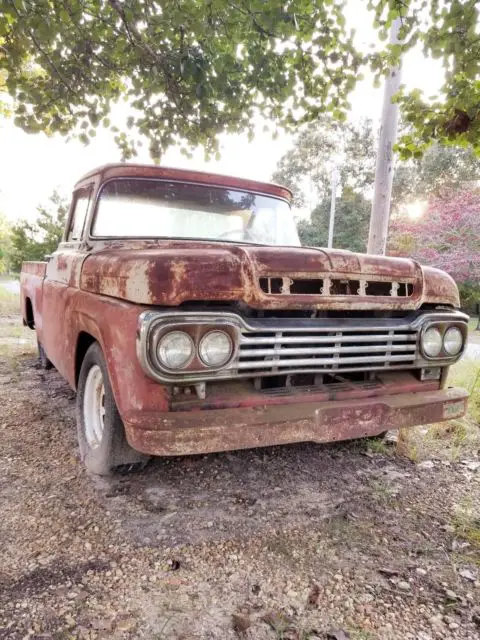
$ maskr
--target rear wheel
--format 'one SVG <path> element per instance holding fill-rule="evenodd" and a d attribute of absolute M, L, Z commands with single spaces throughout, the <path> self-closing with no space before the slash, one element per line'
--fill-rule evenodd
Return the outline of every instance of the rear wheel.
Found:
<path fill-rule="evenodd" d="M 365 439 L 370 440 L 383 440 L 387 434 L 388 432 L 389 431 L 384 431 L 376 435 L 370 436 L 369 436 Z"/>
<path fill-rule="evenodd" d="M 51 369 L 53 366 L 52 362 L 49 360 L 43 347 L 41 343 L 40 343 L 37 338 L 37 345 L 39 362 L 42 369 L 47 370 Z"/>
<path fill-rule="evenodd" d="M 77 431 L 81 457 L 87 469 L 92 473 L 99 475 L 108 475 L 117 470 L 124 473 L 144 467 L 150 458 L 131 448 L 126 439 L 124 426 L 118 411 L 113 395 L 106 365 L 100 346 L 95 341 L 88 350 L 82 364 L 78 382 L 77 405 Z"/>

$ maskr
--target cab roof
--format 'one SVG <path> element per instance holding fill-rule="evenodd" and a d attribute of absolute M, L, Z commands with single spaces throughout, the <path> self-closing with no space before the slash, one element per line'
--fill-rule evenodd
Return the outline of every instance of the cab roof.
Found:
<path fill-rule="evenodd" d="M 155 178 L 159 179 L 202 184 L 256 192 L 275 196 L 291 201 L 292 197 L 291 191 L 285 187 L 273 183 L 269 183 L 212 173 L 144 164 L 124 163 L 110 163 L 93 169 L 86 174 L 76 183 L 75 188 L 82 186 L 91 179 L 99 179 L 100 184 L 114 178 Z"/>

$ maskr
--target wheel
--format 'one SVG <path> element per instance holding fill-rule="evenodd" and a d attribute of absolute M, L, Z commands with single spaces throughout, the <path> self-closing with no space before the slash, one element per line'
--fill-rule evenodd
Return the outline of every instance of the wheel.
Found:
<path fill-rule="evenodd" d="M 90 473 L 98 475 L 109 475 L 117 469 L 123 474 L 144 467 L 150 458 L 134 449 L 127 443 L 124 427 L 115 402 L 104 357 L 99 344 L 95 342 L 91 345 L 86 354 L 81 367 L 78 384 L 77 399 L 77 432 L 81 458 Z"/>
<path fill-rule="evenodd" d="M 54 367 L 52 363 L 48 358 L 44 349 L 40 342 L 39 342 L 37 338 L 38 359 L 39 358 L 40 367 L 45 370 L 48 370 Z"/>
<path fill-rule="evenodd" d="M 387 434 L 388 432 L 389 431 L 385 431 L 373 436 L 369 436 L 365 439 L 368 440 L 383 440 Z"/>

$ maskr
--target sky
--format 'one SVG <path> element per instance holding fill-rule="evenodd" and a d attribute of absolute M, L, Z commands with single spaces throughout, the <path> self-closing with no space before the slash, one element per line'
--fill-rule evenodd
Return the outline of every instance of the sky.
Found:
<path fill-rule="evenodd" d="M 93 143 L 86 146 L 75 140 L 67 141 L 58 135 L 48 139 L 44 134 L 27 134 L 14 126 L 12 121 L 0 118 L 0 211 L 13 221 L 22 218 L 35 219 L 37 205 L 46 201 L 55 188 L 63 194 L 68 195 L 76 181 L 86 172 L 99 165 L 120 160 L 120 154 L 109 132 L 100 128 Z M 292 136 L 282 135 L 275 141 L 267 134 L 261 132 L 261 122 L 259 122 L 259 133 L 252 142 L 248 143 L 246 135 L 225 135 L 221 137 L 221 160 L 205 162 L 202 149 L 195 150 L 193 158 L 187 159 L 174 148 L 168 150 L 162 159 L 162 165 L 203 170 L 264 181 L 270 180 L 278 162 L 292 145 Z M 426 59 L 419 50 L 413 50 L 405 57 L 403 65 L 403 81 L 407 88 L 420 88 L 428 95 L 434 94 L 441 85 L 443 73 L 438 61 Z M 367 76 L 357 86 L 351 97 L 352 110 L 350 120 L 368 117 L 378 124 L 382 108 L 383 88 L 374 89 L 371 77 Z M 372 39 L 371 15 L 364 12 L 365 0 L 350 0 L 348 8 L 347 20 L 357 27 L 357 44 L 367 45 Z M 149 163 L 148 151 L 144 151 L 135 161 Z"/>

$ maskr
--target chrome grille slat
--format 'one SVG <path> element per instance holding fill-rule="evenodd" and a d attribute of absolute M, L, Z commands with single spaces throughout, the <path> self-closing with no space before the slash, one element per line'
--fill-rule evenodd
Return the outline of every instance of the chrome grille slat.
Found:
<path fill-rule="evenodd" d="M 239 370 L 248 369 L 262 369 L 274 367 L 310 367 L 314 368 L 329 365 L 337 367 L 341 365 L 360 365 L 358 369 L 363 369 L 362 364 L 397 362 L 405 362 L 414 360 L 410 355 L 396 355 L 394 356 L 368 356 L 353 358 L 343 358 L 336 360 L 332 358 L 320 358 L 298 359 L 285 360 L 277 359 L 242 362 L 241 357 L 237 367 Z"/>
<path fill-rule="evenodd" d="M 261 349 L 241 349 L 241 357 L 274 356 L 307 355 L 313 355 L 332 354 L 336 353 L 340 354 L 345 353 L 383 353 L 387 351 L 387 345 L 377 345 L 373 346 L 354 346 L 338 347 L 300 348 Z M 400 344 L 396 345 L 388 346 L 388 351 L 401 351 L 416 352 L 416 345 L 412 344 L 404 345 Z"/>
<path fill-rule="evenodd" d="M 239 375 L 250 372 L 254 375 L 271 375 L 275 373 L 304 372 L 353 371 L 364 371 L 371 368 L 382 369 L 407 366 L 414 363 L 417 356 L 417 342 L 418 332 L 400 327 L 395 330 L 388 327 L 371 329 L 369 333 L 357 327 L 333 330 L 327 326 L 312 327 L 300 333 L 292 327 L 286 327 L 282 330 L 273 330 L 266 325 L 264 329 L 257 327 L 242 331 L 237 360 L 235 367 Z"/>
<path fill-rule="evenodd" d="M 409 342 L 416 342 L 416 333 L 404 334 L 398 334 L 394 335 L 390 338 L 387 331 L 384 335 L 364 335 L 360 336 L 354 335 L 343 335 L 342 339 L 342 343 L 362 343 L 383 342 L 387 343 L 390 339 L 394 342 L 398 342 L 402 341 Z M 313 344 L 334 343 L 336 339 L 335 335 L 330 336 L 320 335 L 311 335 L 307 336 L 282 336 L 282 344 Z M 274 344 L 278 341 L 276 337 L 250 337 L 244 334 L 241 338 L 240 345 L 249 345 Z"/>

